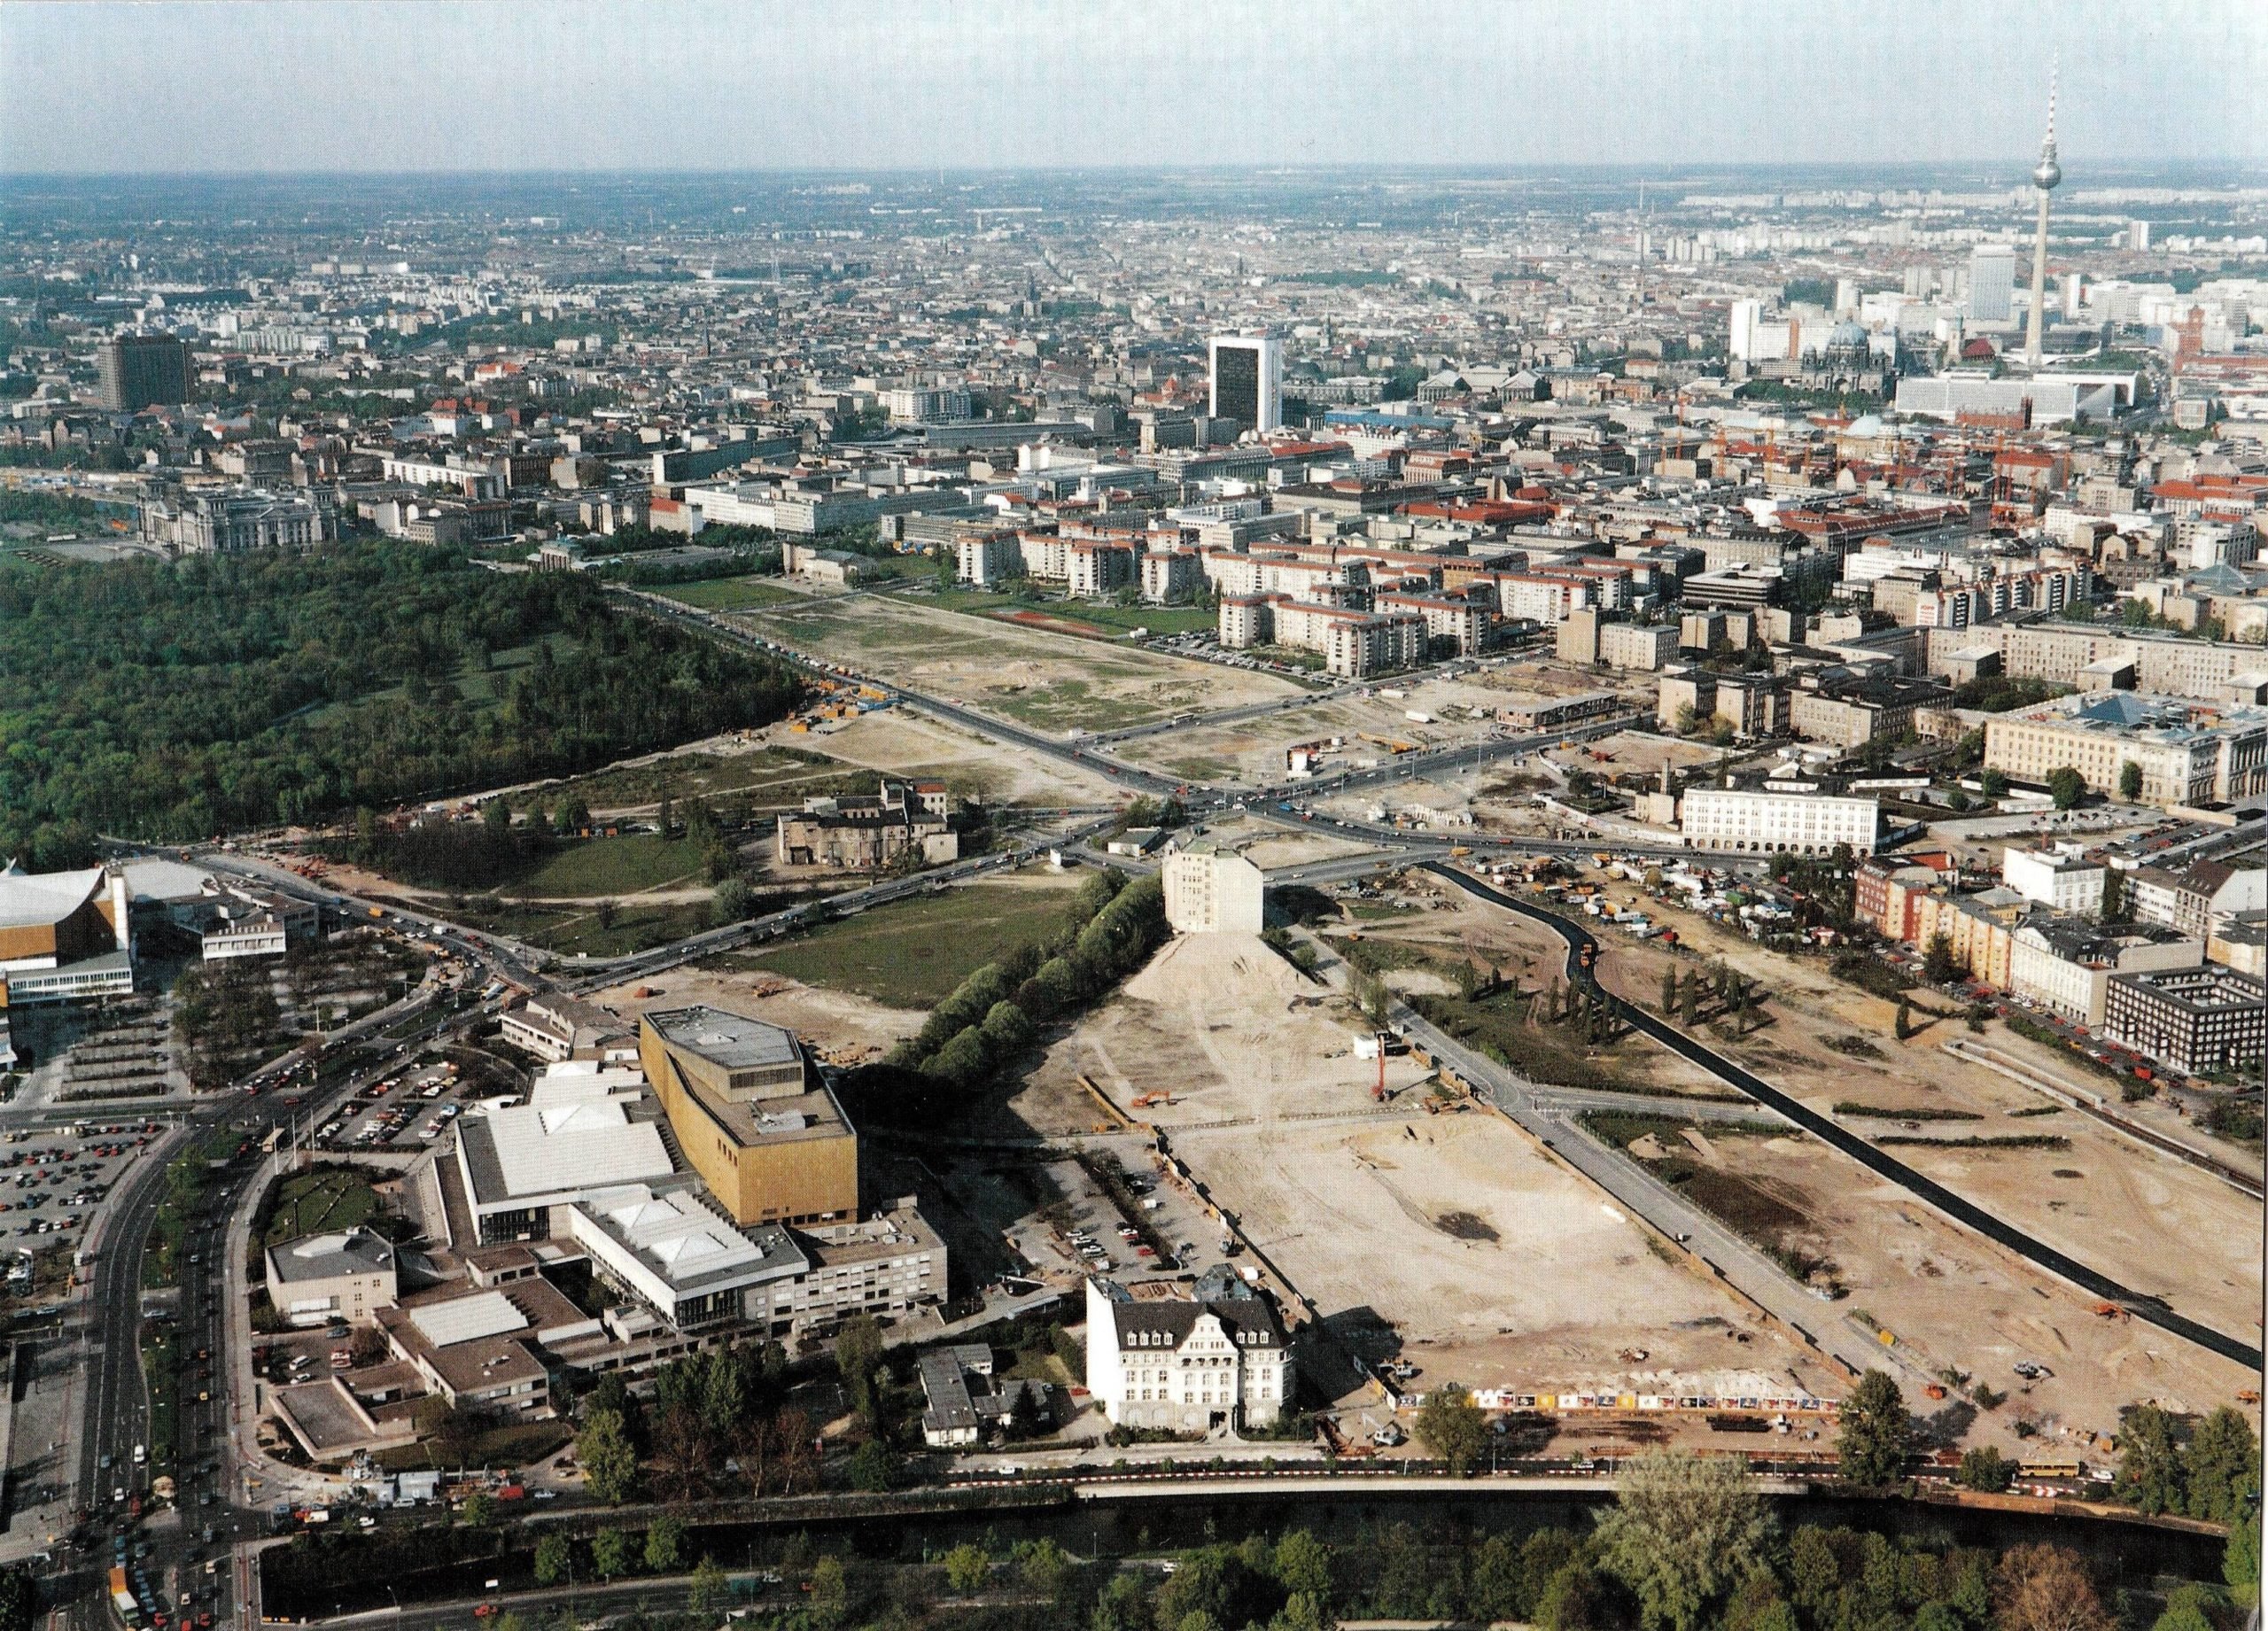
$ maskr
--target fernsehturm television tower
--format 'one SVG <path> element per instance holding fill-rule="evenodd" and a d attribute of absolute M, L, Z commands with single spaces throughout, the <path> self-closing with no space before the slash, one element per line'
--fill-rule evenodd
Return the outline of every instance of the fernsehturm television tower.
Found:
<path fill-rule="evenodd" d="M 2037 217 L 2028 326 L 2028 359 L 2036 369 L 2043 358 L 2043 337 L 2048 218 L 2050 194 L 2062 180 L 2054 133 L 2056 88 L 2052 78 L 2050 104 L 2047 131 L 2031 179 L 2038 194 Z"/>

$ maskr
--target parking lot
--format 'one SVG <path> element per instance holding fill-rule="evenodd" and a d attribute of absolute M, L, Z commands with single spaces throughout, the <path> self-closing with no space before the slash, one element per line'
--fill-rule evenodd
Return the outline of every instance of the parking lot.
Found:
<path fill-rule="evenodd" d="M 387 1073 L 338 1107 L 309 1133 L 307 1141 L 316 1147 L 342 1153 L 414 1152 L 435 1144 L 470 1105 L 501 1097 L 524 1097 L 527 1084 L 523 1072 L 502 1060 L 478 1050 L 451 1049 L 403 1052 L 392 1062 Z M 306 1094 L 307 1076 L 291 1076 L 284 1085 L 286 1106 Z"/>
<path fill-rule="evenodd" d="M 18 1250 L 28 1250 L 39 1237 L 65 1234 L 80 1228 L 89 1210 L 106 1195 L 133 1159 L 161 1132 L 159 1122 L 135 1121 L 74 1123 L 64 1128 L 14 1130 L 0 1145 L 0 1238 L 23 1240 Z"/>

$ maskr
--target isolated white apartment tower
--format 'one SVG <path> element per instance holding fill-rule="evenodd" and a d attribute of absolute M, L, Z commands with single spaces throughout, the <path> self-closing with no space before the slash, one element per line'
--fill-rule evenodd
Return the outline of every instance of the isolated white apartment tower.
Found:
<path fill-rule="evenodd" d="M 1969 286 L 1968 313 L 1971 322 L 1986 325 L 2003 325 L 2014 320 L 2013 298 L 2016 271 L 2016 251 L 2008 245 L 1979 245 L 1972 250 L 1969 260 Z"/>
<path fill-rule="evenodd" d="M 1257 866 L 1240 856 L 1202 843 L 1169 856 L 1163 866 L 1165 910 L 1170 928 L 1177 934 L 1224 933 L 1260 934 L 1263 920 L 1263 874 Z"/>
<path fill-rule="evenodd" d="M 1281 427 L 1282 341 L 1270 336 L 1223 336 L 1208 341 L 1209 414 L 1212 418 L 1233 421 L 1244 428 L 1265 433 Z"/>

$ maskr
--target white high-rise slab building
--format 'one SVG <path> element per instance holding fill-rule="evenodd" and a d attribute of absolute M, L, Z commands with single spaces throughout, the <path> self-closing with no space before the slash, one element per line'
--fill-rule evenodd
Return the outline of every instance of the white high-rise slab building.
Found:
<path fill-rule="evenodd" d="M 2014 247 L 2005 245 L 1979 245 L 1972 250 L 1969 260 L 1969 315 L 1973 322 L 1983 324 L 2004 324 L 2012 321 L 2016 258 Z"/>

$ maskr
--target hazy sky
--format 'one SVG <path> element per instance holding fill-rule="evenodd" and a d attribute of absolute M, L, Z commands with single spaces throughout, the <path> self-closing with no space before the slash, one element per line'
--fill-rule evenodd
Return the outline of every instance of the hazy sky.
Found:
<path fill-rule="evenodd" d="M 9 171 L 355 171 L 611 168 L 707 169 L 1394 161 L 1457 164 L 2023 160 L 2038 144 L 2052 50 L 2062 53 L 2063 151 L 2070 160 L 2268 158 L 2258 89 L 2268 81 L 2268 0 L 856 0 L 738 4 L 306 0 L 124 4 L 0 0 L 0 168 Z"/>

